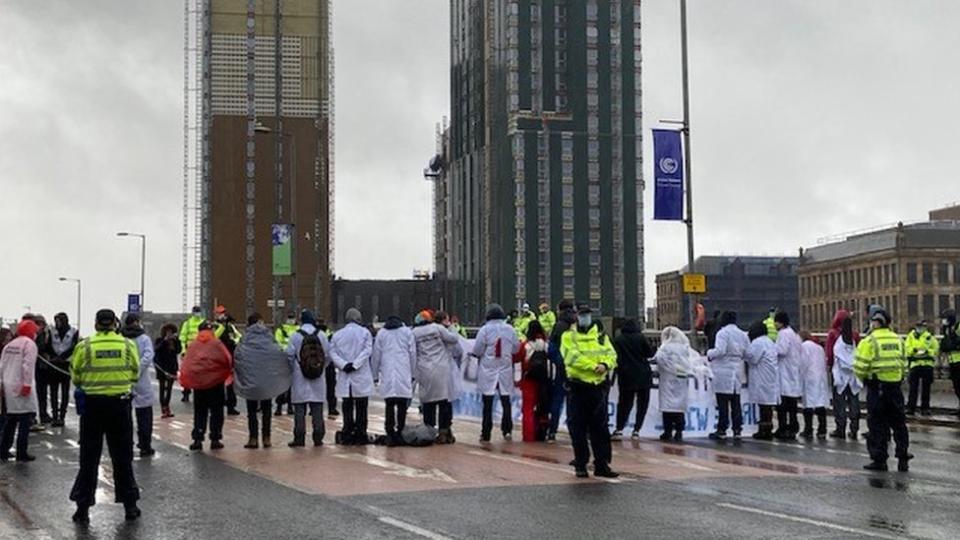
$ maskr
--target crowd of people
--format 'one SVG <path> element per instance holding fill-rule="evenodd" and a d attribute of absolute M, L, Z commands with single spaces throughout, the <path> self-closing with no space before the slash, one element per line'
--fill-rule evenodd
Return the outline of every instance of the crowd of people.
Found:
<path fill-rule="evenodd" d="M 0 432 L 0 460 L 9 461 L 16 434 L 16 461 L 29 462 L 28 432 L 64 426 L 72 381 L 75 406 L 80 418 L 80 469 L 70 496 L 78 507 L 73 520 L 86 524 L 94 498 L 104 438 L 113 463 L 117 501 L 125 504 L 127 519 L 137 519 L 139 493 L 132 467 L 134 440 L 142 458 L 153 456 L 154 376 L 157 381 L 161 420 L 174 417 L 170 404 L 175 381 L 183 390 L 182 401 L 193 401 L 192 451 L 224 448 L 224 416 L 240 414 L 238 399 L 245 400 L 249 436 L 244 449 L 271 448 L 271 417 L 285 413 L 294 415 L 291 448 L 306 447 L 308 414 L 312 446 L 323 446 L 326 436 L 324 407 L 331 418 L 343 417 L 333 442 L 340 445 L 393 445 L 455 444 L 453 403 L 463 392 L 462 362 L 477 359 L 476 388 L 482 399 L 481 443 L 491 442 L 495 405 L 500 404 L 500 436 L 513 439 L 512 397 L 519 386 L 523 441 L 554 443 L 564 411 L 574 453 L 572 464 L 578 477 L 586 477 L 592 453 L 594 476 L 613 478 L 611 442 L 622 439 L 633 410 L 632 439 L 639 439 L 653 389 L 657 387 L 664 442 L 682 442 L 692 378 L 707 380 L 716 397 L 717 421 L 711 440 L 743 439 L 742 391 L 760 408 L 755 440 L 833 438 L 858 440 L 861 390 L 867 388 L 868 470 L 886 470 L 891 432 L 899 471 L 906 471 L 911 458 L 905 414 L 929 414 L 934 363 L 941 351 L 948 357 L 955 387 L 960 398 L 960 344 L 955 313 L 944 313 L 941 341 L 921 322 L 903 340 L 891 330 L 892 319 L 881 306 L 870 307 L 870 327 L 860 336 L 848 311 L 839 311 L 823 345 L 807 332 L 796 332 L 787 313 L 778 311 L 741 329 L 734 311 L 721 312 L 707 327 L 705 355 L 693 347 L 687 334 L 674 326 L 662 329 L 659 346 L 653 347 L 636 320 L 626 321 L 612 338 L 588 305 L 562 301 L 555 310 L 543 303 L 535 315 L 527 305 L 509 314 L 498 304 L 486 306 L 483 325 L 471 343 L 456 317 L 426 309 L 418 313 L 410 326 L 398 317 L 389 317 L 378 330 L 365 325 L 359 309 L 348 309 L 345 326 L 334 331 L 308 310 L 291 314 L 274 329 L 257 313 L 249 315 L 242 333 L 226 309 L 219 305 L 211 318 L 198 306 L 180 327 L 166 323 L 152 340 L 137 313 L 127 314 L 121 322 L 111 309 L 97 311 L 93 336 L 82 339 L 65 314 L 57 314 L 51 329 L 41 315 L 26 314 L 15 329 L 0 328 L 0 379 L 3 410 Z M 383 399 L 386 411 L 383 435 L 372 436 L 368 429 L 369 400 L 376 395 Z M 620 391 L 612 434 L 606 409 L 612 385 Z M 407 414 L 416 397 L 422 422 L 412 426 Z M 833 405 L 836 428 L 828 434 L 827 407 Z M 908 375 L 910 384 L 906 407 L 900 383 Z"/>

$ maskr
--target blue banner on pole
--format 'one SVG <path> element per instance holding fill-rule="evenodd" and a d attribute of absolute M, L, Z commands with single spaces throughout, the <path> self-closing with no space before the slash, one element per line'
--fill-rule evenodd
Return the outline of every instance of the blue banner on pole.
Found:
<path fill-rule="evenodd" d="M 654 205 L 654 220 L 670 220 L 683 221 L 684 172 L 683 167 L 683 153 L 680 132 L 675 130 L 653 129 L 654 153 L 654 176 L 655 182 Z"/>
<path fill-rule="evenodd" d="M 140 294 L 132 293 L 128 294 L 127 305 L 127 313 L 140 313 L 142 308 Z"/>

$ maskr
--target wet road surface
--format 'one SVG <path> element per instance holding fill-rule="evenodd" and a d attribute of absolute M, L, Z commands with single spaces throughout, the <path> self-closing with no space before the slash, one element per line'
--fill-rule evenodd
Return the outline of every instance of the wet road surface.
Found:
<path fill-rule="evenodd" d="M 188 452 L 192 422 L 190 406 L 176 402 L 176 419 L 155 420 L 156 456 L 135 462 L 135 471 L 142 490 L 142 519 L 131 524 L 123 521 L 122 506 L 113 503 L 109 459 L 103 462 L 97 505 L 91 511 L 92 525 L 84 530 L 69 521 L 73 508 L 67 496 L 78 466 L 76 417 L 69 418 L 67 427 L 31 435 L 31 450 L 39 460 L 30 464 L 8 463 L 0 466 L 0 538 L 529 538 L 960 538 L 960 431 L 951 426 L 911 426 L 912 451 L 916 456 L 910 473 L 866 473 L 860 469 L 867 459 L 864 441 L 763 442 L 747 440 L 739 444 L 690 439 L 685 444 L 666 444 L 653 440 L 615 442 L 614 467 L 624 475 L 615 480 L 576 479 L 567 463 L 573 455 L 565 439 L 554 445 L 500 441 L 495 433 L 493 444 L 478 443 L 479 425 L 462 419 L 454 422 L 458 444 L 425 448 L 337 447 L 331 443 L 339 421 L 327 420 L 326 445 L 320 448 L 288 449 L 292 426 L 291 416 L 274 417 L 272 449 L 246 450 L 246 416 L 228 417 L 223 451 Z M 380 404 L 371 404 L 370 428 L 377 432 L 383 420 Z"/>

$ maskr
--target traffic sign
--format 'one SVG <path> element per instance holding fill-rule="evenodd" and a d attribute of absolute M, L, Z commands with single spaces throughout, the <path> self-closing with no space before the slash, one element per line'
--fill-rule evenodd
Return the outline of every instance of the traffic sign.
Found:
<path fill-rule="evenodd" d="M 703 274 L 683 274 L 683 292 L 686 294 L 702 294 L 706 293 L 706 276 Z"/>

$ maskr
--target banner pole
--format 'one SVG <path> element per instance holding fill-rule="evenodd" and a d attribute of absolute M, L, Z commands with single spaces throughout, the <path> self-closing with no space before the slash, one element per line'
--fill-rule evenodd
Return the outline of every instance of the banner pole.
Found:
<path fill-rule="evenodd" d="M 687 15 L 686 0 L 680 0 L 682 76 L 683 98 L 683 123 L 685 184 L 686 198 L 686 217 L 685 221 L 687 228 L 688 273 L 696 273 L 695 262 L 693 213 L 692 179 L 690 145 L 690 110 L 688 64 Z M 696 323 L 696 294 L 688 294 L 689 306 L 690 328 L 691 339 L 695 337 Z"/>

